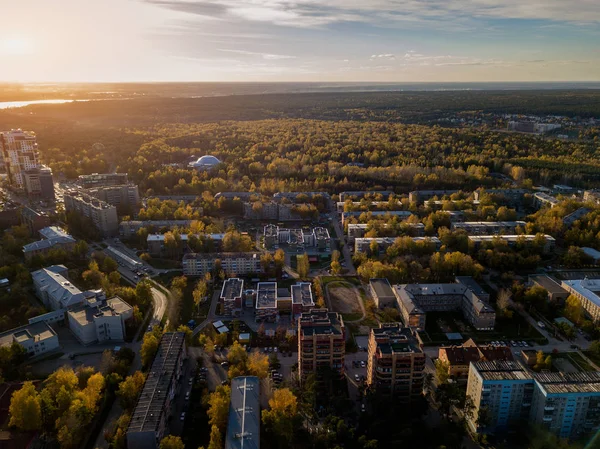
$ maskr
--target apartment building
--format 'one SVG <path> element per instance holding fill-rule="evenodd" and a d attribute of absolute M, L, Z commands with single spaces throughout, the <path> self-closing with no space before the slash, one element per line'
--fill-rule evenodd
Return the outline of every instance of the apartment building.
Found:
<path fill-rule="evenodd" d="M 576 222 L 574 221 L 580 220 L 586 216 L 587 214 L 591 212 L 591 209 L 585 207 L 581 207 L 564 217 L 563 217 L 562 221 L 565 228 L 569 228 Z"/>
<path fill-rule="evenodd" d="M 292 317 L 295 320 L 299 319 L 302 314 L 310 311 L 315 305 L 312 290 L 312 284 L 309 282 L 299 282 L 291 286 L 291 295 Z"/>
<path fill-rule="evenodd" d="M 396 303 L 396 298 L 393 290 L 387 278 L 375 278 L 369 280 L 369 289 L 372 297 L 377 307 L 380 309 L 387 307 L 394 307 Z"/>
<path fill-rule="evenodd" d="M 401 235 L 407 235 L 417 237 L 423 237 L 425 226 L 421 223 L 401 223 L 400 227 L 396 231 L 392 231 L 388 225 L 384 224 L 382 228 L 384 234 L 388 237 L 397 237 Z M 369 228 L 369 225 L 365 223 L 348 223 L 347 228 L 348 243 L 353 243 L 358 238 L 363 238 Z"/>
<path fill-rule="evenodd" d="M 267 220 L 277 220 L 279 216 L 279 204 L 275 202 L 259 202 L 244 202 L 243 209 L 243 218 L 247 219 L 258 220 L 262 219 Z"/>
<path fill-rule="evenodd" d="M 515 234 L 518 227 L 525 231 L 526 222 L 522 221 L 513 221 L 509 222 L 472 222 L 452 223 L 450 228 L 454 231 L 463 230 L 470 235 L 487 235 L 510 234 Z"/>
<path fill-rule="evenodd" d="M 182 378 L 184 369 L 184 362 L 187 358 L 187 351 L 185 343 L 185 334 L 181 332 L 167 332 L 161 338 L 157 352 L 132 415 L 126 433 L 127 449 L 158 449 L 161 439 L 169 433 L 169 423 L 172 416 L 176 396 L 180 391 L 180 382 Z"/>
<path fill-rule="evenodd" d="M 534 390 L 533 380 L 529 372 L 519 363 L 512 361 L 481 361 L 470 364 L 466 395 L 472 400 L 474 407 L 473 413 L 467 417 L 467 423 L 475 433 L 492 433 L 505 430 L 514 424 L 525 421 L 529 418 Z"/>
<path fill-rule="evenodd" d="M 473 246 L 475 250 L 478 250 L 482 244 L 490 244 L 498 240 L 506 242 L 509 247 L 514 247 L 518 245 L 525 245 L 534 243 L 538 237 L 537 235 L 525 234 L 527 235 L 469 235 L 468 237 L 469 241 Z M 553 251 L 557 241 L 551 236 L 546 234 L 543 235 L 544 243 L 543 251 L 547 254 Z"/>
<path fill-rule="evenodd" d="M 127 173 L 101 173 L 103 174 L 93 173 L 95 174 L 84 175 L 80 175 L 77 182 L 82 188 L 87 189 L 98 187 L 121 185 L 128 184 L 128 177 Z"/>
<path fill-rule="evenodd" d="M 371 249 L 371 244 L 376 241 L 379 252 L 384 252 L 395 243 L 398 237 L 388 237 L 366 238 L 356 238 L 354 242 L 354 249 L 355 253 L 369 253 Z M 424 243 L 432 245 L 437 249 L 441 249 L 441 241 L 436 237 L 410 237 L 416 243 Z"/>
<path fill-rule="evenodd" d="M 162 256 L 165 252 L 165 234 L 149 234 L 147 237 L 147 245 L 149 254 L 156 256 Z M 221 233 L 217 233 L 213 234 L 196 234 L 195 236 L 200 239 L 210 239 L 214 245 L 214 249 L 219 250 L 222 246 L 222 242 L 225 234 Z M 189 239 L 188 234 L 180 234 L 179 237 L 182 244 L 187 245 L 188 239 Z"/>
<path fill-rule="evenodd" d="M 0 149 L 10 184 L 21 189 L 25 189 L 25 171 L 38 168 L 38 148 L 35 133 L 18 129 L 13 129 L 5 132 L 0 132 Z"/>
<path fill-rule="evenodd" d="M 596 190 L 585 190 L 583 196 L 583 200 L 587 202 L 589 201 L 598 204 L 600 204 L 600 191 Z"/>
<path fill-rule="evenodd" d="M 113 341 L 117 342 L 125 340 L 126 331 L 125 324 L 128 319 L 132 318 L 133 314 L 133 307 L 117 296 L 105 300 L 94 298 L 86 298 L 83 303 L 68 310 L 66 314 L 70 330 L 83 345 L 88 345 L 94 343 L 104 343 L 109 341 Z"/>
<path fill-rule="evenodd" d="M 34 234 L 43 228 L 50 226 L 52 222 L 48 214 L 36 211 L 28 207 L 24 207 L 21 209 L 20 220 L 21 224 L 26 225 L 29 230 L 31 234 Z"/>
<path fill-rule="evenodd" d="M 395 216 L 401 219 L 405 219 L 413 215 L 411 211 L 352 211 L 350 212 L 343 212 L 341 215 L 341 219 L 342 225 L 345 225 L 349 219 L 358 218 L 364 215 L 366 221 L 373 217 L 390 217 Z"/>
<path fill-rule="evenodd" d="M 349 199 L 352 200 L 359 200 L 366 197 L 367 195 L 372 196 L 381 196 L 385 200 L 389 199 L 389 197 L 395 193 L 391 191 L 388 190 L 384 191 L 344 191 L 339 194 L 339 198 L 340 202 L 344 202 Z"/>
<path fill-rule="evenodd" d="M 495 322 L 495 311 L 487 302 L 483 300 L 464 284 L 459 282 L 454 284 L 409 284 L 397 285 L 393 288 L 397 303 L 405 325 L 421 330 L 425 330 L 426 313 L 433 311 L 452 311 L 457 310 L 462 312 L 465 319 L 474 327 L 479 330 L 493 330 Z"/>
<path fill-rule="evenodd" d="M 32 357 L 39 356 L 53 351 L 59 349 L 59 340 L 56 333 L 47 323 L 42 321 L 37 323 L 25 325 L 0 333 L 0 347 L 10 347 L 14 342 L 20 345 L 25 349 L 27 356 Z"/>
<path fill-rule="evenodd" d="M 61 249 L 65 251 L 72 251 L 76 243 L 74 238 L 61 228 L 55 226 L 52 226 L 41 229 L 39 232 L 42 238 L 42 239 L 23 246 L 23 252 L 26 259 L 30 260 L 35 256 L 48 254 L 52 249 Z"/>
<path fill-rule="evenodd" d="M 561 285 L 568 293 L 573 295 L 578 298 L 587 316 L 592 319 L 596 323 L 600 321 L 600 279 L 589 279 L 570 280 L 562 281 Z"/>
<path fill-rule="evenodd" d="M 305 201 L 306 198 L 313 199 L 318 198 L 316 197 L 321 197 L 325 199 L 330 199 L 330 195 L 326 192 L 278 192 L 273 195 L 274 199 L 279 201 L 285 199 L 295 202 L 298 202 L 298 200 Z"/>
<path fill-rule="evenodd" d="M 529 278 L 530 283 L 534 286 L 538 286 L 544 288 L 548 293 L 548 299 L 552 302 L 560 304 L 564 303 L 569 294 L 556 280 L 547 275 L 530 275 Z"/>
<path fill-rule="evenodd" d="M 136 207 L 140 202 L 138 187 L 137 185 L 129 184 L 120 184 L 122 185 L 99 186 L 85 190 L 87 194 L 113 206 L 118 207 Z"/>
<path fill-rule="evenodd" d="M 258 377 L 254 376 L 242 376 L 231 379 L 231 389 L 229 415 L 227 426 L 225 445 L 225 449 L 260 449 L 260 423 L 261 419 L 260 410 L 260 382 Z"/>
<path fill-rule="evenodd" d="M 122 238 L 127 239 L 135 237 L 138 230 L 145 227 L 150 233 L 171 229 L 175 227 L 182 228 L 189 228 L 193 220 L 147 220 L 141 221 L 137 220 L 123 221 L 119 224 L 119 234 Z"/>
<path fill-rule="evenodd" d="M 419 344 L 415 334 L 410 328 L 404 327 L 399 323 L 382 323 L 378 329 L 371 329 L 369 337 L 366 385 L 378 394 L 393 395 L 395 401 L 408 402 L 419 398 L 422 394 L 426 357 Z"/>
<path fill-rule="evenodd" d="M 328 230 L 322 227 L 316 227 L 306 231 L 302 229 L 293 229 L 283 228 L 273 225 L 267 225 L 264 229 L 263 234 L 265 247 L 270 250 L 278 248 L 280 246 L 289 246 L 301 250 L 305 248 L 314 248 L 318 250 L 325 251 L 330 250 L 330 236 Z"/>
<path fill-rule="evenodd" d="M 389 205 L 389 201 L 370 201 L 366 202 L 356 201 L 337 201 L 336 204 L 336 209 L 338 213 L 344 212 L 345 206 L 349 205 L 353 207 L 357 207 L 366 206 L 371 209 L 378 210 L 385 209 Z"/>
<path fill-rule="evenodd" d="M 26 192 L 29 198 L 53 201 L 55 200 L 54 184 L 52 170 L 46 166 L 39 166 L 39 167 L 28 169 L 23 172 L 24 186 Z"/>
<path fill-rule="evenodd" d="M 476 200 L 480 200 L 483 194 L 487 194 L 496 196 L 503 197 L 510 203 L 518 203 L 522 201 L 525 194 L 529 193 L 529 190 L 525 189 L 479 189 L 474 192 L 474 197 Z"/>
<path fill-rule="evenodd" d="M 284 289 L 278 289 L 277 282 L 258 282 L 256 293 L 255 316 L 255 322 L 278 322 L 280 317 L 280 313 L 285 311 L 290 312 L 292 299 L 290 294 Z"/>
<path fill-rule="evenodd" d="M 438 351 L 439 360 L 448 364 L 448 374 L 452 379 L 461 380 L 466 380 L 468 376 L 470 364 L 482 361 L 513 361 L 514 359 L 510 346 L 479 345 L 470 339 L 463 344 L 459 346 L 440 347 Z"/>
<path fill-rule="evenodd" d="M 116 207 L 87 194 L 79 191 L 72 190 L 64 194 L 64 199 L 65 211 L 68 213 L 74 212 L 91 219 L 96 229 L 105 236 L 115 235 L 119 229 L 119 224 Z"/>
<path fill-rule="evenodd" d="M 417 190 L 409 193 L 409 201 L 412 203 L 421 203 L 429 200 L 433 198 L 440 198 L 445 196 L 449 196 L 455 193 L 459 193 L 459 190 Z"/>
<path fill-rule="evenodd" d="M 219 260 L 221 269 L 226 273 L 234 274 L 240 276 L 262 272 L 262 268 L 260 262 L 260 254 L 250 252 L 248 253 L 191 253 L 184 255 L 182 262 L 183 268 L 183 274 L 186 276 L 201 276 L 215 269 L 215 265 Z"/>
<path fill-rule="evenodd" d="M 243 280 L 238 278 L 228 278 L 223 284 L 220 296 L 220 302 L 223 307 L 223 314 L 227 316 L 234 316 L 236 317 L 240 315 L 242 310 Z"/>
<path fill-rule="evenodd" d="M 310 374 L 318 374 L 323 369 L 330 369 L 337 372 L 341 377 L 344 373 L 345 355 L 345 329 L 342 316 L 336 312 L 330 312 L 326 309 L 313 309 L 308 312 L 302 313 L 298 321 L 298 365 L 299 375 L 301 379 Z"/>
<path fill-rule="evenodd" d="M 533 197 L 533 203 L 534 207 L 541 208 L 547 206 L 551 208 L 559 204 L 559 200 L 552 196 L 546 193 L 542 192 L 536 192 Z"/>
<path fill-rule="evenodd" d="M 597 432 L 600 428 L 600 372 L 565 373 L 559 372 L 557 373 L 539 373 L 533 375 L 535 386 L 531 407 L 530 422 L 544 427 L 561 438 L 575 438 Z"/>

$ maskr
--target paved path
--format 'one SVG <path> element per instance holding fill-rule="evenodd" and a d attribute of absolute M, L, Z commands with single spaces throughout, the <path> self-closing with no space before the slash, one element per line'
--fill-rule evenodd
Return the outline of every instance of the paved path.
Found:
<path fill-rule="evenodd" d="M 329 214 L 329 218 L 330 218 L 333 225 L 336 236 L 342 244 L 345 242 L 343 230 L 337 213 L 334 211 Z M 348 270 L 348 275 L 356 275 L 356 271 L 353 264 L 352 259 L 348 245 L 344 244 L 341 250 L 341 253 L 344 259 L 346 266 L 345 268 Z"/>

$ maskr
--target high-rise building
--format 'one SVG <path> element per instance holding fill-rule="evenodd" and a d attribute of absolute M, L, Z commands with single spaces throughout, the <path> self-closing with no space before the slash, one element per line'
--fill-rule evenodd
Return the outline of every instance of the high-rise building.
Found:
<path fill-rule="evenodd" d="M 103 186 L 110 186 L 128 184 L 128 177 L 127 173 L 105 173 L 101 174 L 95 173 L 94 174 L 84 175 L 80 175 L 77 182 L 81 187 L 85 189 Z"/>
<path fill-rule="evenodd" d="M 309 312 L 302 313 L 298 322 L 298 362 L 300 379 L 310 374 L 317 374 L 324 369 L 330 369 L 342 376 L 344 372 L 345 352 L 345 329 L 342 316 L 336 312 L 330 312 L 326 309 L 313 309 Z"/>
<path fill-rule="evenodd" d="M 116 207 L 80 191 L 71 191 L 64 194 L 64 199 L 65 211 L 68 213 L 75 212 L 91 219 L 97 229 L 104 235 L 113 235 L 117 233 L 119 228 L 119 224 Z"/>
<path fill-rule="evenodd" d="M 29 197 L 37 199 L 49 200 L 53 201 L 55 199 L 54 184 L 52 171 L 49 167 L 43 166 L 38 167 L 26 170 L 23 175 L 24 183 L 24 187 Z"/>
<path fill-rule="evenodd" d="M 100 186 L 86 190 L 86 193 L 96 198 L 114 206 L 133 207 L 140 203 L 138 187 L 137 185 L 129 184 L 125 184 L 121 185 Z"/>
<path fill-rule="evenodd" d="M 36 137 L 34 133 L 17 129 L 6 132 L 0 132 L 0 148 L 5 167 L 10 183 L 15 186 L 23 189 L 25 184 L 24 175 L 24 171 L 36 168 L 38 166 Z"/>
<path fill-rule="evenodd" d="M 531 409 L 530 422 L 546 427 L 551 432 L 562 438 L 573 438 L 597 431 L 600 427 L 600 372 L 583 372 L 581 373 L 544 373 L 534 374 L 535 386 Z"/>
<path fill-rule="evenodd" d="M 421 396 L 423 391 L 424 371 L 426 358 L 413 331 L 399 323 L 383 323 L 376 329 L 372 329 L 369 337 L 366 384 L 378 394 L 391 395 L 397 400 L 407 402 L 414 400 Z"/>
<path fill-rule="evenodd" d="M 467 417 L 467 422 L 472 430 L 479 433 L 492 433 L 505 430 L 511 425 L 528 419 L 532 403 L 534 384 L 531 374 L 519 363 L 512 361 L 487 361 L 471 363 L 470 366 L 467 387 L 467 395 L 471 400 L 474 406 L 473 413 Z"/>

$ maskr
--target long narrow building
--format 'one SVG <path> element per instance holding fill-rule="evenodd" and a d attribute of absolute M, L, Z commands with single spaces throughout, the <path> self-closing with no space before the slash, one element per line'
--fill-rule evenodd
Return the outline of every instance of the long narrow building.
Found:
<path fill-rule="evenodd" d="M 231 393 L 228 422 L 225 445 L 225 449 L 260 449 L 260 383 L 258 377 L 254 376 L 245 376 L 233 378 L 231 382 Z"/>

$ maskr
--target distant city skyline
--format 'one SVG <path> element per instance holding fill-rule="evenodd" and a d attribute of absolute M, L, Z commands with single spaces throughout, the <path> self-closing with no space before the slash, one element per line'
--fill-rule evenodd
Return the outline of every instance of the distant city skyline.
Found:
<path fill-rule="evenodd" d="M 2 5 L 3 26 L 0 30 L 0 81 L 23 82 L 244 81 L 406 82 L 600 81 L 600 3 L 586 0 L 326 0 L 104 0 L 100 2 L 88 0 L 23 0 Z"/>

